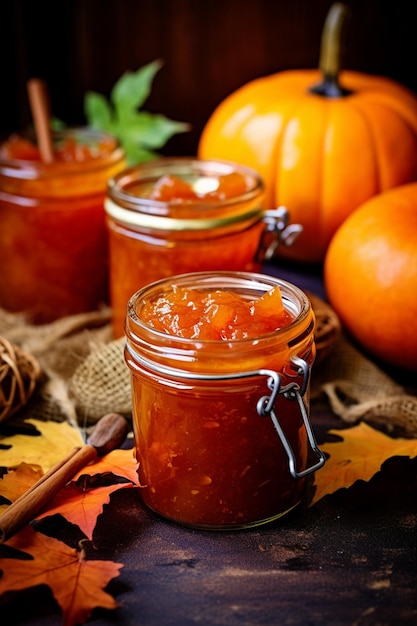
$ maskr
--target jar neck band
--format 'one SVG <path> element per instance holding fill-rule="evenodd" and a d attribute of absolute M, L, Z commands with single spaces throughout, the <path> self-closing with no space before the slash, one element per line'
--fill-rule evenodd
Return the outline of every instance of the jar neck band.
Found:
<path fill-rule="evenodd" d="M 110 198 L 106 198 L 105 203 L 105 209 L 107 214 L 117 222 L 125 225 L 164 231 L 198 231 L 215 229 L 246 222 L 253 223 L 260 221 L 263 215 L 261 207 L 255 207 L 243 213 L 214 218 L 187 219 L 174 218 L 141 212 L 136 209 L 127 209 L 119 206 L 113 202 Z"/>
<path fill-rule="evenodd" d="M 260 376 L 268 376 L 280 383 L 280 377 L 278 373 L 273 370 L 265 369 L 254 370 L 243 372 L 239 372 L 228 374 L 223 373 L 219 374 L 205 374 L 181 370 L 158 363 L 157 365 L 150 360 L 138 354 L 127 341 L 125 348 L 130 355 L 134 362 L 152 372 L 165 375 L 171 378 L 177 379 L 212 382 L 219 381 L 236 380 Z"/>

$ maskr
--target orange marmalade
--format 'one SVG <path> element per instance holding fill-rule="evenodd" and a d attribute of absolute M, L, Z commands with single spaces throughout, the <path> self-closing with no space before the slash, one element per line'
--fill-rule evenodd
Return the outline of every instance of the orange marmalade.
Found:
<path fill-rule="evenodd" d="M 46 323 L 63 316 L 96 309 L 102 304 L 108 303 L 108 253 L 104 206 L 107 180 L 125 167 L 124 153 L 115 139 L 87 128 L 67 130 L 54 134 L 54 162 L 43 163 L 36 145 L 25 137 L 13 136 L 0 147 L 0 243 L 2 267 L 2 278 L 0 282 L 0 307 L 13 312 L 25 312 L 31 323 Z"/>
<path fill-rule="evenodd" d="M 140 165 L 122 172 L 109 182 L 108 195 L 105 203 L 110 249 L 110 295 L 113 313 L 113 330 L 116 337 L 123 335 L 126 304 L 137 288 L 163 278 L 189 272 L 213 270 L 258 271 L 264 258 L 262 241 L 265 231 L 272 232 L 274 223 L 283 223 L 281 214 L 275 215 L 278 210 L 267 212 L 263 210 L 264 186 L 258 174 L 249 168 L 221 161 L 206 161 L 189 158 L 165 158 Z M 266 224 L 266 213 L 274 213 L 269 216 Z"/>
<path fill-rule="evenodd" d="M 130 299 L 127 310 L 125 358 L 131 372 L 135 445 L 142 499 L 151 510 L 169 519 L 190 526 L 209 529 L 244 528 L 275 520 L 295 507 L 302 498 L 306 475 L 321 466 L 323 458 L 315 444 L 308 418 L 309 371 L 314 360 L 314 318 L 309 301 L 302 291 L 290 283 L 251 272 L 197 272 L 160 280 L 141 289 Z M 309 466 L 309 448 L 320 458 L 318 463 Z"/>

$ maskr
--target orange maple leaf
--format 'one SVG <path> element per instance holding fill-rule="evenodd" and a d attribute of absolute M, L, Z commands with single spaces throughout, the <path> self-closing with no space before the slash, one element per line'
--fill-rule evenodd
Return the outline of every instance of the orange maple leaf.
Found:
<path fill-rule="evenodd" d="M 134 457 L 132 450 L 117 449 L 110 452 L 104 456 L 98 459 L 81 470 L 73 477 L 74 482 L 81 476 L 87 474 L 91 475 L 100 474 L 104 474 L 109 472 L 117 476 L 125 478 L 135 484 L 139 485 L 137 470 L 137 462 Z"/>
<path fill-rule="evenodd" d="M 62 489 L 48 506 L 42 513 L 36 516 L 37 520 L 56 514 L 60 514 L 64 517 L 71 523 L 78 525 L 85 535 L 91 540 L 98 517 L 103 511 L 104 505 L 109 503 L 111 493 L 122 488 L 132 487 L 131 483 L 118 483 L 110 485 L 91 488 L 85 488 L 85 485 L 71 482 Z"/>
<path fill-rule="evenodd" d="M 113 597 L 104 591 L 109 581 L 118 576 L 123 565 L 109 561 L 86 560 L 84 550 L 78 551 L 55 539 L 34 531 L 31 526 L 27 527 L 7 542 L 8 545 L 31 555 L 34 560 L 26 560 L 6 558 L 0 559 L 0 568 L 4 571 L 0 583 L 0 594 L 10 591 L 15 591 L 43 584 L 48 585 L 62 610 L 64 626 L 73 626 L 85 622 L 91 615 L 93 609 L 97 607 L 113 610 L 119 606 Z"/>
<path fill-rule="evenodd" d="M 351 428 L 340 430 L 332 430 L 328 433 L 341 437 L 344 441 L 321 444 L 320 449 L 329 456 L 324 467 L 315 474 L 315 492 L 310 505 L 315 503 L 326 495 L 333 493 L 339 489 L 351 487 L 357 480 L 369 481 L 381 468 L 383 462 L 394 456 L 404 456 L 412 458 L 417 457 L 417 439 L 392 438 L 362 422 L 360 424 Z"/>
<path fill-rule="evenodd" d="M 22 462 L 14 470 L 10 470 L 5 474 L 0 482 L 0 495 L 12 502 L 22 495 L 24 493 L 36 482 L 40 479 L 43 474 L 43 472 L 40 466 L 35 466 Z"/>
<path fill-rule="evenodd" d="M 91 540 L 98 516 L 103 512 L 104 505 L 109 503 L 111 493 L 119 489 L 139 485 L 137 470 L 137 464 L 133 456 L 132 450 L 115 450 L 82 469 L 74 476 L 74 480 L 64 487 L 53 500 L 35 519 L 41 519 L 56 514 L 61 514 L 70 522 L 78 525 L 87 537 Z M 29 464 L 21 463 L 16 470 L 10 470 L 0 481 L 0 494 L 9 500 L 14 501 L 35 483 L 42 475 L 41 471 L 35 471 Z M 97 486 L 99 475 L 111 475 L 129 480 L 129 484 L 121 483 Z M 6 509 L 8 505 L 1 505 L 0 510 Z M 87 478 L 92 475 L 92 479 Z M 78 480 L 78 484 L 74 481 Z"/>

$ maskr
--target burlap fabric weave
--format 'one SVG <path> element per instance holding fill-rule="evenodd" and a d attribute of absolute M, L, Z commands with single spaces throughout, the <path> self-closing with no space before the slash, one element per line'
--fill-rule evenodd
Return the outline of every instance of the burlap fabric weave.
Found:
<path fill-rule="evenodd" d="M 344 335 L 340 334 L 327 358 L 322 361 L 317 367 L 313 368 L 312 381 L 312 399 L 324 394 L 328 400 L 333 412 L 348 423 L 353 424 L 362 420 L 384 428 L 388 432 L 410 437 L 417 437 L 417 396 L 407 394 L 402 386 L 397 383 L 349 341 Z"/>
<path fill-rule="evenodd" d="M 35 326 L 27 323 L 23 314 L 12 314 L 0 309 L 0 335 L 29 353 L 38 360 L 42 373 L 35 392 L 25 407 L 12 417 L 12 420 L 30 417 L 45 420 L 68 421 L 73 424 L 84 425 L 90 423 L 90 418 L 78 403 L 77 394 L 73 396 L 71 392 L 71 381 L 78 368 L 82 366 L 88 356 L 98 351 L 112 340 L 110 321 L 110 310 L 107 308 L 102 310 L 63 318 L 49 324 Z M 123 364 L 118 362 L 116 368 L 126 376 Z M 95 422 L 98 418 L 97 411 L 92 411 L 91 421 Z M 112 402 L 109 396 L 104 404 L 111 406 Z M 86 384 L 92 384 L 87 379 Z"/>
<path fill-rule="evenodd" d="M 94 424 L 100 417 L 109 412 L 118 412 L 129 417 L 131 413 L 130 373 L 124 360 L 124 338 L 112 340 L 109 309 L 68 317 L 43 326 L 32 326 L 26 323 L 23 316 L 10 314 L 0 309 L 0 335 L 31 353 L 39 360 L 43 373 L 36 393 L 21 411 L 19 415 L 50 419 L 65 419 L 83 426 Z M 319 396 L 327 399 L 333 412 L 346 422 L 351 424 L 364 420 L 384 426 L 388 430 L 396 430 L 409 437 L 417 437 L 417 396 L 410 395 L 348 341 L 335 327 L 329 328 L 332 318 L 326 305 L 318 299 L 313 299 L 313 306 L 318 322 L 316 339 L 319 350 L 319 358 L 313 369 L 312 382 L 312 401 Z"/>

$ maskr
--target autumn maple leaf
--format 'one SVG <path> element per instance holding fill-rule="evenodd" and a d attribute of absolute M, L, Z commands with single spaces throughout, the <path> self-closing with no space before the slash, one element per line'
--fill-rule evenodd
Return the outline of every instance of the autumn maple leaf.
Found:
<path fill-rule="evenodd" d="M 412 458 L 417 457 L 417 439 L 392 438 L 362 422 L 360 424 L 351 428 L 340 430 L 332 430 L 328 433 L 341 437 L 344 441 L 323 444 L 320 446 L 322 451 L 329 456 L 324 467 L 315 474 L 315 492 L 310 505 L 315 503 L 326 495 L 333 493 L 339 489 L 349 487 L 359 480 L 368 481 L 380 470 L 383 463 L 388 459 L 394 456 L 404 456 Z"/>
<path fill-rule="evenodd" d="M 32 466 L 26 463 L 22 463 L 14 470 L 10 470 L 5 474 L 0 482 L 0 495 L 12 502 L 22 495 L 36 482 L 40 479 L 43 474 L 42 470 L 37 466 Z M 7 508 L 8 504 L 3 506 Z"/>
<path fill-rule="evenodd" d="M 118 605 L 114 598 L 103 590 L 109 581 L 118 576 L 123 565 L 109 561 L 86 560 L 83 550 L 78 551 L 55 539 L 34 531 L 30 525 L 8 541 L 7 545 L 31 555 L 34 560 L 27 560 L 4 558 L 0 559 L 0 568 L 4 571 L 0 583 L 0 594 L 10 591 L 15 591 L 44 584 L 48 585 L 62 610 L 64 626 L 74 626 L 85 622 L 91 615 L 93 608 L 115 609 Z"/>
<path fill-rule="evenodd" d="M 78 525 L 85 535 L 91 540 L 98 516 L 103 512 L 104 505 L 109 503 L 111 493 L 122 488 L 132 487 L 132 483 L 118 483 L 105 486 L 88 488 L 83 480 L 80 484 L 71 482 L 62 489 L 44 511 L 36 516 L 37 520 L 56 514 L 61 514 L 68 522 Z"/>
<path fill-rule="evenodd" d="M 84 443 L 79 430 L 75 428 L 66 422 L 42 421 L 34 419 L 27 419 L 26 423 L 35 427 L 38 435 L 17 434 L 0 437 L 0 442 L 5 449 L 0 449 L 0 466 L 9 467 L 15 467 L 22 462 L 40 466 L 46 472 L 75 448 L 82 446 Z"/>
<path fill-rule="evenodd" d="M 104 456 L 99 458 L 95 461 L 79 471 L 73 478 L 74 481 L 81 476 L 87 474 L 91 475 L 100 474 L 104 474 L 109 472 L 117 476 L 125 478 L 135 484 L 139 485 L 137 470 L 137 462 L 134 457 L 133 450 L 117 449 L 110 452 Z"/>
<path fill-rule="evenodd" d="M 131 450 L 115 450 L 81 469 L 74 477 L 34 519 L 38 520 L 59 513 L 71 523 L 78 525 L 88 538 L 92 539 L 93 533 L 98 517 L 103 511 L 104 505 L 110 502 L 111 493 L 120 489 L 139 485 L 136 469 L 137 465 Z M 14 470 L 9 470 L 0 481 L 0 495 L 13 502 L 31 487 L 43 475 L 39 468 L 34 469 L 26 463 L 22 463 Z M 103 484 L 103 479 L 106 475 L 113 478 L 113 484 Z M 9 505 L 0 505 L 0 511 L 6 510 Z M 120 478 L 130 482 L 121 484 Z"/>
<path fill-rule="evenodd" d="M 36 519 L 41 519 L 56 514 L 61 514 L 70 522 L 79 526 L 86 536 L 91 540 L 98 516 L 103 512 L 104 505 L 109 503 L 111 493 L 120 489 L 139 485 L 137 470 L 137 464 L 133 456 L 132 450 L 114 450 L 83 468 L 74 476 L 72 481 L 62 489 L 48 506 Z M 96 478 L 110 473 L 116 477 L 127 479 L 128 483 L 116 483 L 98 487 Z"/>

